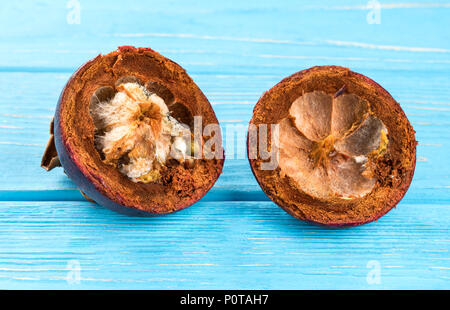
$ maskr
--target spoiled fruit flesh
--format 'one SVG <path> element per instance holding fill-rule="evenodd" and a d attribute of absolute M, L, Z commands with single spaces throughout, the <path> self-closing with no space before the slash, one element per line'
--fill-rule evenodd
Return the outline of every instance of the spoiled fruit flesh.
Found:
<path fill-rule="evenodd" d="M 389 142 L 387 130 L 382 121 L 371 113 L 368 103 L 353 94 L 340 94 L 334 97 L 322 91 L 316 91 L 305 93 L 294 101 L 290 107 L 288 116 L 280 121 L 279 164 L 282 174 L 291 177 L 299 189 L 309 195 L 316 198 L 327 199 L 334 197 L 348 199 L 363 197 L 371 191 L 376 183 L 370 163 L 374 161 L 385 152 Z"/>
<path fill-rule="evenodd" d="M 158 181 L 161 175 L 160 171 L 169 159 L 174 159 L 181 163 L 191 159 L 191 136 L 189 128 L 170 116 L 169 110 L 164 99 L 140 84 L 139 80 L 130 78 L 126 79 L 122 78 L 116 84 L 115 92 L 110 89 L 101 88 L 95 92 L 93 96 L 98 101 L 92 100 L 90 111 L 95 125 L 95 146 L 103 158 L 104 162 L 117 168 L 134 182 L 150 183 Z"/>
<path fill-rule="evenodd" d="M 150 48 L 138 48 L 130 46 L 122 46 L 114 51 L 91 59 L 77 69 L 63 88 L 57 104 L 49 143 L 45 151 L 41 166 L 48 170 L 60 164 L 67 175 L 87 197 L 99 204 L 121 213 L 150 216 L 174 212 L 192 205 L 208 192 L 221 174 L 224 161 L 223 157 L 204 158 L 202 152 L 195 153 L 195 158 L 191 158 L 191 149 L 203 150 L 203 145 L 212 139 L 197 134 L 193 142 L 184 142 L 184 123 L 196 130 L 194 117 L 201 117 L 200 131 L 210 124 L 216 126 L 213 143 L 223 155 L 221 134 L 217 119 L 211 105 L 200 89 L 182 67 Z"/>
<path fill-rule="evenodd" d="M 285 78 L 263 94 L 255 106 L 249 128 L 247 147 L 251 169 L 259 185 L 271 200 L 294 217 L 311 222 L 331 226 L 353 226 L 375 221 L 396 206 L 404 196 L 412 181 L 416 162 L 416 147 L 415 132 L 400 105 L 383 87 L 368 77 L 341 66 L 316 66 L 295 73 Z M 276 158 L 274 165 L 267 166 L 268 159 L 260 152 L 262 146 L 257 144 L 258 154 L 254 150 L 255 139 L 250 136 L 254 129 L 271 124 L 279 124 L 268 134 L 272 137 L 263 142 L 262 150 L 269 149 Z M 267 132 L 258 130 L 258 140 L 264 140 L 263 134 Z M 271 156 L 270 163 L 274 162 Z"/>

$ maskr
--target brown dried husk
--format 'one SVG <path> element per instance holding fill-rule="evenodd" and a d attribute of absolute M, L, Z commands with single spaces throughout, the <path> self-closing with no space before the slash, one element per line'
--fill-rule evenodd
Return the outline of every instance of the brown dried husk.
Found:
<path fill-rule="evenodd" d="M 375 186 L 370 193 L 361 198 L 345 199 L 334 197 L 320 199 L 307 194 L 297 187 L 293 180 L 283 175 L 279 168 L 272 170 L 264 170 L 260 169 L 263 160 L 259 157 L 255 159 L 249 159 L 252 170 L 260 186 L 271 199 L 290 214 L 300 219 L 321 224 L 337 226 L 348 226 L 366 223 L 374 220 L 385 214 L 399 202 L 406 192 L 413 177 L 416 159 L 416 147 L 415 132 L 400 106 L 387 91 L 374 81 L 360 74 L 353 72 L 347 68 L 335 66 L 321 66 L 311 68 L 294 74 L 284 79 L 268 91 L 264 93 L 255 106 L 250 124 L 254 125 L 267 124 L 275 124 L 287 117 L 290 106 L 298 98 L 304 94 L 316 91 L 322 91 L 330 95 L 344 91 L 349 94 L 354 94 L 369 103 L 371 112 L 385 124 L 389 134 L 389 144 L 385 153 L 376 160 L 373 169 L 377 181 Z M 268 143 L 270 148 L 271 139 Z"/>

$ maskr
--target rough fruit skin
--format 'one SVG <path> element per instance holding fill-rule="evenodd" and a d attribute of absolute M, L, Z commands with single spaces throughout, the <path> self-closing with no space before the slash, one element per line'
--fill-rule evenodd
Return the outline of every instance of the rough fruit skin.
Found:
<path fill-rule="evenodd" d="M 123 214 L 135 216 L 157 216 L 181 210 L 197 202 L 201 197 L 196 197 L 181 204 L 175 206 L 175 210 L 170 210 L 166 212 L 158 210 L 157 211 L 147 210 L 142 206 L 131 205 L 127 204 L 125 198 L 118 193 L 107 193 L 101 186 L 104 181 L 101 173 L 90 173 L 84 166 L 78 149 L 72 149 L 65 134 L 65 129 L 61 127 L 61 106 L 66 98 L 67 86 L 82 72 L 98 59 L 101 55 L 95 58 L 87 62 L 78 69 L 71 77 L 62 91 L 59 98 L 55 113 L 54 122 L 54 137 L 57 154 L 66 174 L 79 188 L 84 194 L 99 204 L 110 209 Z M 135 48 L 131 46 L 118 47 L 118 52 L 127 51 L 149 51 L 156 54 L 151 48 Z M 224 158 L 218 160 L 220 170 L 219 175 L 223 166 Z M 217 178 L 208 187 L 203 195 L 214 185 Z"/>
<path fill-rule="evenodd" d="M 60 108 L 64 95 L 64 88 L 58 100 L 55 115 L 54 122 L 54 134 L 55 144 L 59 159 L 67 176 L 77 185 L 82 192 L 99 204 L 104 206 L 117 212 L 129 215 L 150 216 L 154 215 L 154 214 L 126 207 L 115 202 L 108 198 L 99 191 L 82 171 L 81 171 L 79 162 L 73 157 L 77 150 L 73 150 L 67 145 L 65 137 L 62 134 L 60 126 Z M 96 59 L 94 59 L 87 62 L 83 65 L 72 75 L 67 84 L 81 71 L 92 63 Z M 102 178 L 99 176 L 90 176 L 93 177 Z"/>
<path fill-rule="evenodd" d="M 301 210 L 289 204 L 276 193 L 273 186 L 264 181 L 260 174 L 258 167 L 258 159 L 249 159 L 252 172 L 260 187 L 271 200 L 288 213 L 301 220 L 315 224 L 338 227 L 356 226 L 374 221 L 380 218 L 397 205 L 400 200 L 404 197 L 412 181 L 414 173 L 416 161 L 416 142 L 413 135 L 411 142 L 413 146 L 411 153 L 411 162 L 408 168 L 410 169 L 399 187 L 396 188 L 398 193 L 386 201 L 380 210 L 371 214 L 363 219 L 355 220 L 334 220 L 330 217 L 325 220 L 318 220 L 310 216 Z M 255 124 L 255 115 L 266 106 L 267 102 L 263 102 L 269 93 L 279 91 L 289 83 L 301 79 L 309 74 L 324 71 L 343 71 L 343 76 L 347 75 L 357 79 L 373 87 L 380 96 L 384 96 L 389 99 L 387 103 L 400 111 L 400 117 L 407 119 L 398 102 L 396 102 L 386 90 L 377 83 L 364 75 L 349 70 L 349 69 L 337 66 L 317 66 L 296 73 L 284 79 L 263 94 L 255 106 L 250 125 Z M 247 134 L 247 152 L 249 152 L 249 137 Z M 410 129 L 414 134 L 414 131 L 408 122 Z M 311 196 L 307 199 L 311 200 Z"/>

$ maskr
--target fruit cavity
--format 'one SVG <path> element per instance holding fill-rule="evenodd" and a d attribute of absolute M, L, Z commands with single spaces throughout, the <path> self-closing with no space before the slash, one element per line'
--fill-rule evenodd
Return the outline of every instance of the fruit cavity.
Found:
<path fill-rule="evenodd" d="M 95 92 L 91 101 L 90 112 L 95 125 L 95 146 L 101 155 L 104 162 L 117 168 L 134 182 L 150 183 L 158 181 L 161 169 L 170 159 L 174 159 L 181 163 L 191 159 L 191 132 L 187 125 L 182 124 L 172 117 L 164 100 L 155 93 L 150 92 L 147 88 L 141 85 L 137 81 L 125 82 L 115 86 L 115 90 L 100 89 Z M 104 96 L 106 92 L 110 96 Z"/>
<path fill-rule="evenodd" d="M 389 142 L 387 130 L 383 122 L 371 114 L 369 104 L 354 94 L 341 93 L 334 96 L 321 91 L 315 91 L 309 93 L 305 93 L 294 101 L 290 107 L 288 116 L 279 122 L 280 128 L 278 156 L 281 173 L 293 179 L 298 189 L 315 198 L 327 199 L 335 197 L 347 199 L 360 198 L 371 192 L 377 182 L 371 170 L 371 163 L 386 152 Z"/>

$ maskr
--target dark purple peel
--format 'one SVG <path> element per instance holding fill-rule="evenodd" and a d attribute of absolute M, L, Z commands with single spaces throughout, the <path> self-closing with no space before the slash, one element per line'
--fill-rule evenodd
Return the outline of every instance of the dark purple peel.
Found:
<path fill-rule="evenodd" d="M 115 83 L 142 81 L 147 84 L 155 78 L 161 89 L 166 88 L 164 80 L 166 75 L 174 78 L 167 81 L 173 92 L 172 97 L 180 100 L 191 117 L 193 113 L 203 116 L 205 124 L 218 123 L 212 108 L 206 98 L 181 67 L 151 49 L 137 48 L 126 46 L 104 56 L 100 55 L 81 66 L 71 77 L 60 95 L 56 109 L 52 135 L 42 161 L 42 167 L 49 171 L 60 163 L 69 178 L 77 185 L 84 196 L 105 207 L 124 214 L 136 216 L 157 216 L 179 211 L 193 204 L 202 198 L 212 187 L 222 171 L 224 159 L 200 160 L 194 167 L 172 166 L 166 168 L 169 177 L 163 176 L 162 184 L 150 184 L 134 183 L 115 168 L 103 163 L 100 155 L 94 147 L 94 125 L 96 121 L 90 114 L 90 106 L 113 96 Z M 105 65 L 112 69 L 102 69 L 98 74 L 94 70 Z M 91 88 L 80 88 L 80 80 Z M 74 101 L 74 93 L 80 98 L 89 98 Z M 99 79 L 99 85 L 95 87 L 95 79 Z M 73 110 L 72 115 L 63 114 Z M 71 104 L 79 107 L 69 108 Z M 91 80 L 85 79 L 90 76 Z M 110 61 L 116 59 L 115 63 Z"/>

